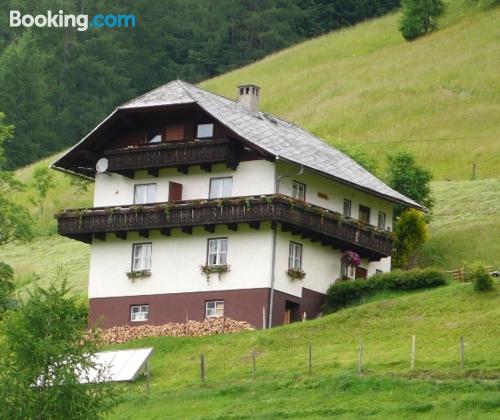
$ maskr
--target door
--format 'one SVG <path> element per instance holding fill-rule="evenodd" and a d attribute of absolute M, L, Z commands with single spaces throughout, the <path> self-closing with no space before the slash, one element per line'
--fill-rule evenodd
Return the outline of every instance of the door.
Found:
<path fill-rule="evenodd" d="M 285 305 L 284 324 L 288 324 L 300 320 L 300 305 L 297 303 L 291 301 L 285 300 Z"/>
<path fill-rule="evenodd" d="M 366 279 L 367 277 L 367 269 L 357 266 L 355 270 L 355 279 Z"/>
<path fill-rule="evenodd" d="M 169 184 L 169 195 L 168 200 L 169 202 L 174 201 L 178 201 L 182 200 L 182 184 L 170 181 Z"/>

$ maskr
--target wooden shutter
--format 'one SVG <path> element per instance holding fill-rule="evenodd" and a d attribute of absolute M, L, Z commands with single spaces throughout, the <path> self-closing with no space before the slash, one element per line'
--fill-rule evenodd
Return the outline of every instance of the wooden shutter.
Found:
<path fill-rule="evenodd" d="M 168 125 L 166 128 L 165 135 L 165 139 L 167 142 L 170 141 L 180 141 L 184 140 L 184 126 L 181 124 L 174 124 L 172 125 Z"/>
<path fill-rule="evenodd" d="M 169 194 L 168 201 L 178 201 L 182 200 L 182 184 L 170 181 L 169 184 Z"/>

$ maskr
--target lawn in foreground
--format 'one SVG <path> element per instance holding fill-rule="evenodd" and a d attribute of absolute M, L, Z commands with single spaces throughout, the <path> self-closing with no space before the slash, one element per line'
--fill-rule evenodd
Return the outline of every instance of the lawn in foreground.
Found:
<path fill-rule="evenodd" d="M 113 414 L 112 418 L 181 418 L 185 417 L 206 418 L 318 418 L 337 414 L 349 418 L 370 415 L 381 418 L 420 415 L 424 417 L 493 418 L 500 413 L 500 353 L 500 290 L 485 294 L 474 293 L 470 284 L 454 284 L 437 289 L 414 293 L 350 308 L 320 319 L 265 331 L 255 331 L 234 335 L 197 338 L 149 338 L 114 347 L 121 348 L 153 346 L 151 394 L 146 399 L 143 381 L 125 386 L 124 401 Z M 365 374 L 359 377 L 356 373 L 359 338 L 364 339 L 365 353 L 364 364 Z M 417 336 L 417 354 L 416 371 L 410 372 L 410 344 L 413 333 Z M 466 346 L 466 370 L 460 368 L 459 337 L 464 335 Z M 200 384 L 199 359 L 201 352 L 206 356 L 207 376 L 205 384 Z M 309 341 L 313 348 L 313 374 L 308 375 L 307 358 Z M 257 375 L 253 380 L 251 352 L 254 348 L 257 353 Z"/>

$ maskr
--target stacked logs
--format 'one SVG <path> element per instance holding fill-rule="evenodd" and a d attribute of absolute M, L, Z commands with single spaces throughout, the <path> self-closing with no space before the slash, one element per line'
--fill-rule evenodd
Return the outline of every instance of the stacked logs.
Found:
<path fill-rule="evenodd" d="M 235 333 L 253 329 L 251 325 L 243 321 L 237 321 L 230 318 L 217 318 L 213 319 L 208 319 L 204 321 L 196 321 L 190 320 L 186 323 L 171 323 L 159 325 L 123 326 L 111 327 L 113 328 L 99 330 L 101 339 L 104 344 L 116 344 L 123 343 L 140 338 L 156 336 L 171 336 L 175 337 L 188 336 L 200 336 Z"/>

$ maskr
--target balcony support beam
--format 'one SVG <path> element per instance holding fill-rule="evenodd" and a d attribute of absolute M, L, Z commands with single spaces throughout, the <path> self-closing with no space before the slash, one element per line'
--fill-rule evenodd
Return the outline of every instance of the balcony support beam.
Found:
<path fill-rule="evenodd" d="M 160 230 L 160 234 L 163 236 L 167 236 L 167 237 L 171 236 L 171 228 L 161 228 Z"/>
<path fill-rule="evenodd" d="M 177 167 L 178 172 L 183 173 L 181 174 L 187 175 L 189 171 L 189 165 L 181 165 Z"/>
<path fill-rule="evenodd" d="M 228 223 L 227 226 L 228 230 L 235 231 L 239 230 L 238 229 L 238 224 L 236 223 Z"/>
<path fill-rule="evenodd" d="M 215 226 L 214 224 L 210 224 L 208 225 L 204 225 L 205 232 L 206 231 L 210 233 L 215 233 Z"/>
<path fill-rule="evenodd" d="M 202 163 L 200 166 L 201 169 L 206 172 L 210 173 L 212 170 L 212 164 L 210 163 Z"/>
<path fill-rule="evenodd" d="M 142 230 L 138 230 L 138 232 L 139 236 L 147 239 L 149 238 L 149 229 L 140 229 Z"/>
<path fill-rule="evenodd" d="M 191 235 L 193 230 L 193 227 L 191 226 L 183 226 L 181 229 L 181 230 L 183 233 Z"/>
<path fill-rule="evenodd" d="M 148 175 L 152 176 L 157 178 L 159 175 L 159 168 L 148 168 L 147 171 Z"/>
<path fill-rule="evenodd" d="M 115 231 L 115 236 L 119 239 L 126 240 L 127 238 L 127 231 L 117 231 L 116 233 Z"/>
<path fill-rule="evenodd" d="M 104 232 L 98 232 L 94 234 L 94 238 L 99 240 L 104 241 L 106 240 L 106 233 Z"/>
<path fill-rule="evenodd" d="M 258 221 L 252 221 L 254 222 L 249 222 L 249 227 L 255 230 L 259 230 L 260 228 L 260 222 Z"/>

